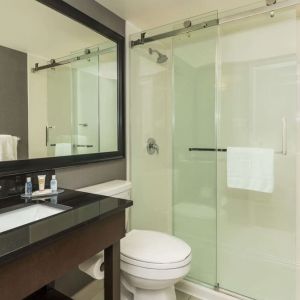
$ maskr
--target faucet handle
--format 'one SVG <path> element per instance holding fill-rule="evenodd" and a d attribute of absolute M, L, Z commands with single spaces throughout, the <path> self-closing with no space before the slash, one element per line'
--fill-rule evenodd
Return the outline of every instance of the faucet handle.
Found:
<path fill-rule="evenodd" d="M 148 154 L 152 155 L 156 153 L 157 154 L 159 154 L 159 147 L 156 142 L 155 139 L 151 138 L 150 137 L 147 141 L 147 150 Z"/>

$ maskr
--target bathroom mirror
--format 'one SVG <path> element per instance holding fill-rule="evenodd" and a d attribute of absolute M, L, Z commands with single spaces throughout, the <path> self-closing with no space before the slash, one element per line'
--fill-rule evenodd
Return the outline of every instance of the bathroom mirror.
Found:
<path fill-rule="evenodd" d="M 61 0 L 2 0 L 0 6 L 0 172 L 14 170 L 18 167 L 28 169 L 58 167 L 120 157 L 124 157 L 123 110 L 123 72 L 124 38 Z"/>

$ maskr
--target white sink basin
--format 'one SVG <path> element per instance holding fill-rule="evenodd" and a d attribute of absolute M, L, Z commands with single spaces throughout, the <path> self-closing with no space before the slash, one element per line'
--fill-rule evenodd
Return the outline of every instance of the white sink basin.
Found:
<path fill-rule="evenodd" d="M 23 225 L 28 224 L 47 217 L 60 213 L 64 211 L 64 209 L 56 208 L 41 204 L 35 204 L 22 208 L 21 208 L 0 214 L 0 232 L 3 232 Z"/>

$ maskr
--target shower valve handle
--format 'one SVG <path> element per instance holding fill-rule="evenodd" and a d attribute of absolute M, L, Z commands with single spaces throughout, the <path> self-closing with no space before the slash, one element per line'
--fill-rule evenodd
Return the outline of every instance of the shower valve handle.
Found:
<path fill-rule="evenodd" d="M 156 142 L 155 139 L 151 138 L 149 138 L 147 142 L 147 150 L 148 154 L 153 155 L 156 153 L 157 154 L 159 154 L 159 147 Z"/>

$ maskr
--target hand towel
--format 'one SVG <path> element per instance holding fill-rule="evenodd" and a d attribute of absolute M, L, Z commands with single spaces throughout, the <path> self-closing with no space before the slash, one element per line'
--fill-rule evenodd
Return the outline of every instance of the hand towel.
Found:
<path fill-rule="evenodd" d="M 55 154 L 56 158 L 58 156 L 65 156 L 72 155 L 72 144 L 70 143 L 57 143 L 55 147 Z"/>
<path fill-rule="evenodd" d="M 17 160 L 17 155 L 18 139 L 17 137 L 9 135 L 0 135 L 0 161 L 6 161 Z"/>
<path fill-rule="evenodd" d="M 227 186 L 230 188 L 244 189 L 268 193 L 272 193 L 274 188 L 274 149 L 230 147 L 227 150 Z"/>

